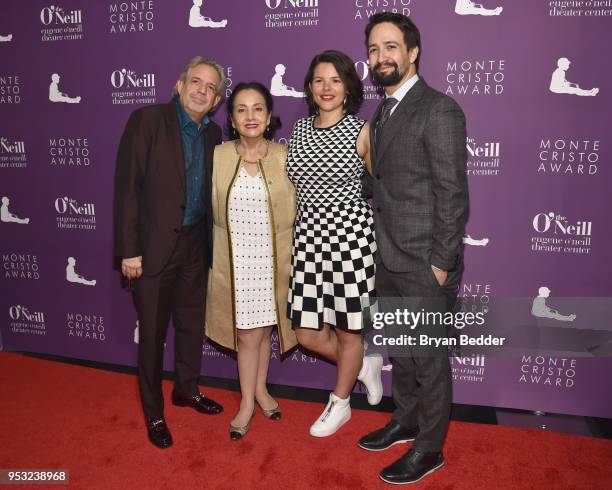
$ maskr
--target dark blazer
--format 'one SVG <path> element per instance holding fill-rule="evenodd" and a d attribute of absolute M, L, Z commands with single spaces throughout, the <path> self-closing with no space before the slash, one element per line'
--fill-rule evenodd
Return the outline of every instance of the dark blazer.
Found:
<path fill-rule="evenodd" d="M 375 124 L 371 124 L 373 174 L 372 189 L 375 202 L 375 223 L 379 258 L 390 271 L 407 272 L 426 269 L 432 265 L 448 271 L 454 270 L 460 261 L 463 248 L 462 241 L 468 208 L 468 190 L 466 172 L 466 139 L 465 118 L 461 109 L 453 99 L 430 88 L 421 77 L 398 105 L 385 126 L 379 148 L 375 143 Z M 379 107 L 372 121 L 377 122 L 381 107 Z"/>
<path fill-rule="evenodd" d="M 143 272 L 148 275 L 154 275 L 160 272 L 167 263 L 175 245 L 184 217 L 186 196 L 185 165 L 176 104 L 174 100 L 166 104 L 153 105 L 135 110 L 130 116 L 119 145 L 115 177 L 114 217 L 115 229 L 114 243 L 115 255 L 122 258 L 143 256 Z M 209 264 L 212 256 L 212 223 L 211 184 L 214 147 L 221 142 L 221 129 L 211 120 L 203 133 L 205 152 L 205 176 L 202 195 L 205 203 L 208 244 L 205 258 Z"/>

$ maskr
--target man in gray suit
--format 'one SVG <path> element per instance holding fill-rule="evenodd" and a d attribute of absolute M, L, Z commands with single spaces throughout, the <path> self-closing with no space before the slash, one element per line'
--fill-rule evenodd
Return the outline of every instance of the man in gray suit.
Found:
<path fill-rule="evenodd" d="M 462 271 L 462 239 L 467 216 L 468 200 L 466 172 L 466 134 L 464 114 L 455 101 L 429 87 L 417 73 L 420 50 L 420 33 L 409 17 L 384 11 L 371 17 L 365 31 L 370 65 L 375 82 L 384 87 L 386 97 L 376 112 L 371 125 L 372 189 L 378 250 L 376 278 L 376 288 L 379 298 L 426 298 L 430 308 L 444 313 L 454 307 L 457 289 Z M 392 390 L 396 409 L 388 425 L 363 437 L 358 446 L 371 451 L 379 451 L 401 442 L 414 441 L 411 449 L 400 459 L 381 471 L 380 476 L 385 482 L 397 484 L 415 482 L 444 465 L 442 450 L 448 426 L 452 397 L 451 371 L 446 347 L 435 349 L 417 346 L 407 348 L 392 358 Z M 437 335 L 446 335 L 437 324 Z"/>

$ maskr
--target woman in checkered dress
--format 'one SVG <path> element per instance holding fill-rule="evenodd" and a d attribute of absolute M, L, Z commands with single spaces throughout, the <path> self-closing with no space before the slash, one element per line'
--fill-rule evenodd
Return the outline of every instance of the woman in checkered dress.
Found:
<path fill-rule="evenodd" d="M 297 191 L 298 209 L 295 228 L 288 305 L 288 313 L 300 345 L 338 364 L 336 386 L 323 413 L 310 429 L 311 435 L 321 437 L 330 435 L 351 418 L 349 397 L 357 377 L 365 383 L 371 404 L 379 403 L 382 393 L 380 378 L 381 358 L 367 358 L 363 362 L 362 329 L 362 307 L 374 294 L 375 267 L 373 258 L 376 248 L 373 226 L 373 215 L 369 204 L 361 196 L 361 180 L 366 168 L 365 159 L 369 159 L 369 124 L 355 116 L 363 99 L 362 84 L 349 57 L 337 51 L 327 51 L 313 58 L 305 80 L 305 90 L 312 116 L 296 121 L 290 141 L 286 170 Z"/>

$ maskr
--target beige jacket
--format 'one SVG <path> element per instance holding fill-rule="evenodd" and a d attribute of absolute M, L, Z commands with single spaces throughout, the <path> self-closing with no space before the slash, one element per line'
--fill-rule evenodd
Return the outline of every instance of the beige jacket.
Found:
<path fill-rule="evenodd" d="M 233 140 L 215 147 L 213 166 L 212 189 L 213 227 L 213 256 L 212 269 L 209 275 L 206 318 L 206 336 L 219 345 L 237 351 L 237 335 L 235 325 L 235 291 L 231 256 L 230 230 L 228 226 L 228 202 L 229 194 L 242 163 L 236 151 Z M 286 317 L 294 222 L 296 210 L 295 191 L 285 172 L 287 146 L 271 142 L 267 156 L 260 161 L 260 168 L 266 188 L 271 219 L 275 275 L 274 279 L 279 339 L 281 353 L 285 353 L 298 344 L 290 322 Z"/>

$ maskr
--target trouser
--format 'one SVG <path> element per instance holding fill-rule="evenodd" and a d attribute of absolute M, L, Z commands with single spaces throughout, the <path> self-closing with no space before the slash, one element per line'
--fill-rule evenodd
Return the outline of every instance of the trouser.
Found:
<path fill-rule="evenodd" d="M 197 383 L 200 373 L 204 332 L 206 287 L 209 264 L 205 263 L 207 240 L 204 224 L 183 227 L 179 233 L 175 247 L 166 265 L 160 273 L 154 276 L 142 275 L 135 283 L 134 296 L 139 319 L 139 337 L 138 360 L 139 383 L 141 399 L 145 416 L 154 419 L 163 416 L 164 404 L 161 385 L 162 381 L 164 346 L 170 319 L 172 319 L 175 331 L 175 370 L 176 378 L 174 390 L 179 396 L 190 397 L 198 393 Z"/>
<path fill-rule="evenodd" d="M 403 427 L 410 430 L 418 425 L 419 433 L 413 444 L 413 448 L 428 452 L 441 452 L 448 427 L 452 400 L 452 375 L 446 345 L 435 348 L 423 348 L 418 346 L 405 348 L 391 358 L 392 368 L 392 394 L 396 409 L 392 417 Z M 456 293 L 462 270 L 450 271 L 445 286 L 439 286 L 431 268 L 412 272 L 394 272 L 387 270 L 383 263 L 378 263 L 376 274 L 376 289 L 378 298 L 436 298 L 431 304 L 441 312 L 452 311 L 456 300 Z"/>

